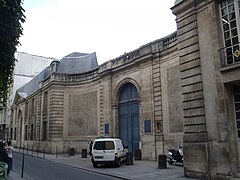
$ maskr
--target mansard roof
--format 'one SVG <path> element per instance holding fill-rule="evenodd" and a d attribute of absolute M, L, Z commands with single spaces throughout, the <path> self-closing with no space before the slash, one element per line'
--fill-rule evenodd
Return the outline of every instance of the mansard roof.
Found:
<path fill-rule="evenodd" d="M 59 66 L 57 71 L 58 73 L 69 74 L 75 74 L 87 72 L 98 67 L 98 64 L 96 54 L 95 52 L 91 54 L 90 54 L 74 52 L 64 57 L 60 60 Z"/>
<path fill-rule="evenodd" d="M 65 74 L 77 74 L 87 72 L 98 67 L 97 57 L 95 52 L 90 54 L 75 52 L 72 53 L 64 57 L 60 60 L 59 65 L 56 72 L 58 73 Z M 39 83 L 50 76 L 50 66 L 49 66 L 44 69 L 35 77 L 29 82 L 24 85 L 17 90 L 16 96 L 21 96 L 21 98 L 25 98 L 32 94 L 39 89 Z M 16 101 L 17 97 L 15 97 Z M 21 95 L 25 94 L 24 95 L 24 96 Z"/>
<path fill-rule="evenodd" d="M 49 77 L 50 73 L 50 66 L 47 67 L 43 70 L 35 77 L 29 82 L 24 85 L 17 90 L 18 95 L 22 94 L 26 94 L 26 97 L 30 95 L 34 92 L 38 90 L 39 88 L 39 84 L 40 82 L 48 77 Z"/>

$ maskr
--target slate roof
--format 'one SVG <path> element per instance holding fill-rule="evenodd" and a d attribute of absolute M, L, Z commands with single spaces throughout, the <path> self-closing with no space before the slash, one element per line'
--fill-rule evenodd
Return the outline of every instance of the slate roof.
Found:
<path fill-rule="evenodd" d="M 59 63 L 58 68 L 56 72 L 58 73 L 65 74 L 77 74 L 87 72 L 92 70 L 98 67 L 97 57 L 95 52 L 90 54 L 75 52 L 72 53 L 62 58 Z M 45 79 L 50 76 L 50 66 L 49 66 L 44 69 L 34 78 L 29 82 L 24 85 L 18 89 L 16 95 L 23 97 L 21 98 L 25 98 L 27 97 L 39 89 L 39 83 Z"/>
<path fill-rule="evenodd" d="M 87 54 L 83 53 L 74 52 L 62 58 L 60 61 L 57 72 L 59 73 L 68 74 L 75 74 L 87 72 L 98 67 L 98 64 L 96 54 L 95 52 L 91 54 Z"/>
<path fill-rule="evenodd" d="M 25 94 L 26 97 L 25 98 L 30 95 L 34 92 L 38 90 L 39 88 L 39 84 L 40 82 L 48 77 L 49 77 L 50 73 L 50 66 L 48 66 L 29 82 L 24 85 L 17 90 L 17 94 L 21 96 L 22 98 L 22 96 L 20 95 Z"/>

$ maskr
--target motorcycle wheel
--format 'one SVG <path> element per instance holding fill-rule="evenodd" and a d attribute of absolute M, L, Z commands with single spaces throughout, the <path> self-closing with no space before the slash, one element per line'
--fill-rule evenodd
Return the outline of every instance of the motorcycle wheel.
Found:
<path fill-rule="evenodd" d="M 168 160 L 169 165 L 173 165 L 173 161 L 172 160 Z"/>

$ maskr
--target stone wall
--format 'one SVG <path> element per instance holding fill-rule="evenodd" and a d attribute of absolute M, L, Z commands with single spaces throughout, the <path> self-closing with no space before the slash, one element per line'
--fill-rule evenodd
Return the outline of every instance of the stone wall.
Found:
<path fill-rule="evenodd" d="M 183 102 L 184 118 L 184 160 L 185 176 L 193 176 L 193 174 L 199 177 L 207 178 L 208 174 L 207 166 L 207 147 L 206 140 L 207 142 L 206 121 L 204 107 L 204 99 L 202 81 L 202 73 L 200 59 L 200 52 L 198 43 L 199 41 L 197 19 L 197 12 L 194 1 L 190 0 L 180 2 L 173 10 L 174 14 L 176 14 L 177 19 L 179 55 L 180 72 L 182 91 Z"/>
<path fill-rule="evenodd" d="M 80 136 L 95 135 L 95 137 L 98 133 L 97 124 L 98 112 L 97 91 L 93 91 L 91 92 L 87 92 L 79 94 L 68 94 L 68 136 Z"/>
<path fill-rule="evenodd" d="M 233 124 L 234 119 L 231 115 L 235 112 L 228 112 L 232 107 L 232 103 L 229 99 L 231 92 L 230 85 L 223 84 L 223 74 L 221 74 L 221 62 L 219 50 L 223 46 L 221 28 L 221 21 L 219 11 L 219 1 L 209 0 L 196 1 L 190 0 L 186 0 L 178 3 L 172 9 L 177 18 L 179 53 L 179 59 L 181 75 L 181 81 L 183 102 L 184 120 L 184 162 L 185 176 L 209 179 L 228 179 L 237 174 L 236 158 L 236 143 L 235 128 Z M 225 77 L 229 82 L 234 83 L 233 79 Z M 228 95 L 226 96 L 226 91 Z"/>
<path fill-rule="evenodd" d="M 60 152 L 67 152 L 68 148 L 74 148 L 79 152 L 83 149 L 88 149 L 89 142 L 99 136 L 105 136 L 104 127 L 105 123 L 109 123 L 109 132 L 108 136 L 118 137 L 119 133 L 118 124 L 118 99 L 121 88 L 127 83 L 133 84 L 136 88 L 138 93 L 140 134 L 140 141 L 139 146 L 142 152 L 142 158 L 145 159 L 157 160 L 159 154 L 166 154 L 168 148 L 177 148 L 179 144 L 182 144 L 183 118 L 183 113 L 180 107 L 182 106 L 181 102 L 180 70 L 179 65 L 177 39 L 176 33 L 173 33 L 166 37 L 144 45 L 137 49 L 108 62 L 89 72 L 80 74 L 63 74 L 53 73 L 46 79 L 40 83 L 40 87 L 37 92 L 27 97 L 26 101 L 31 101 L 31 97 L 37 99 L 37 107 L 35 128 L 36 138 L 32 141 L 24 139 L 24 143 L 46 152 L 54 153 L 57 149 Z M 48 136 L 46 140 L 43 140 L 43 121 L 48 122 Z M 48 110 L 47 115 L 43 115 L 43 111 L 45 106 L 44 93 L 48 91 Z M 151 126 L 151 132 L 144 132 L 144 120 L 150 120 Z M 25 101 L 19 101 L 24 105 Z"/>

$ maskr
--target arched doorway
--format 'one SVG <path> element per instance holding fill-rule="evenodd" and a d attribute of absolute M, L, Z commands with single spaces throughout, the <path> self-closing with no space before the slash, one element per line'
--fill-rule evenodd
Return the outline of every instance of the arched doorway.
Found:
<path fill-rule="evenodd" d="M 120 90 L 118 104 L 119 110 L 118 108 L 119 130 L 119 136 L 122 140 L 125 145 L 128 146 L 128 150 L 131 152 L 135 152 L 136 149 L 139 149 L 140 133 L 139 111 L 138 93 L 136 88 L 133 84 L 129 83 L 126 83 Z"/>

